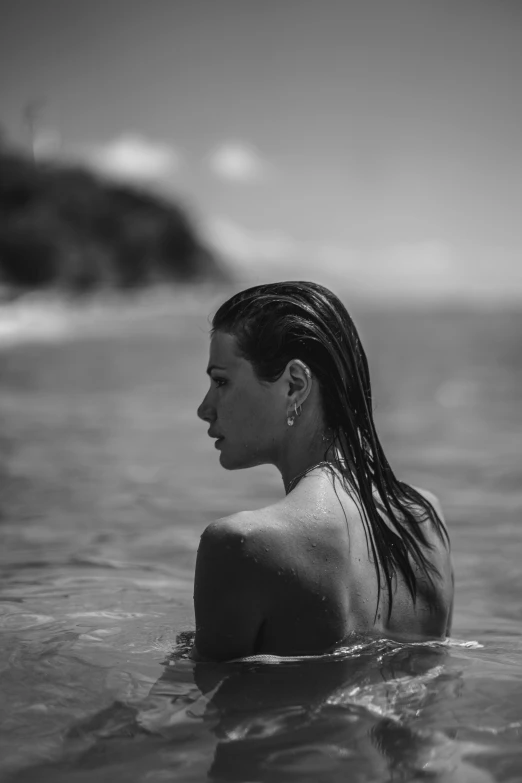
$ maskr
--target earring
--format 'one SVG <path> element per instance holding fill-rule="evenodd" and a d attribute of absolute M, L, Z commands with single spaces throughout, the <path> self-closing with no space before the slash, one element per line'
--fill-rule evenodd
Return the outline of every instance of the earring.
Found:
<path fill-rule="evenodd" d="M 287 418 L 287 425 L 289 426 L 293 426 L 296 418 L 300 416 L 302 410 L 302 406 L 301 405 L 297 406 L 297 403 L 294 403 L 294 415 L 289 414 Z"/>

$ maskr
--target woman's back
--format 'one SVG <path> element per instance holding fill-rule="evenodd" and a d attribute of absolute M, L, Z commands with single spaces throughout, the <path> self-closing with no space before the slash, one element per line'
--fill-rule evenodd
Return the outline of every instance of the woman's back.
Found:
<path fill-rule="evenodd" d="M 258 511 L 242 513 L 210 526 L 212 557 L 217 555 L 216 540 L 220 540 L 220 572 L 226 571 L 228 581 L 220 598 L 219 579 L 214 580 L 213 604 L 235 600 L 228 590 L 235 581 L 246 603 L 245 616 L 236 615 L 236 621 L 249 631 L 250 645 L 231 653 L 229 657 L 262 653 L 283 655 L 312 654 L 329 649 L 353 633 L 373 634 L 412 639 L 442 638 L 449 630 L 453 589 L 449 552 L 436 532 L 429 530 L 430 521 L 423 522 L 427 538 L 434 548 L 426 554 L 439 573 L 431 582 L 417 569 L 417 598 L 415 604 L 399 572 L 393 592 L 392 612 L 388 618 L 388 596 L 384 581 L 379 592 L 375 566 L 369 556 L 360 512 L 355 502 L 333 478 L 320 470 L 308 475 L 282 502 Z M 210 612 L 214 620 L 224 609 L 208 606 L 208 591 L 197 577 L 196 582 L 196 607 L 199 623 L 196 645 L 200 653 L 208 652 L 204 619 Z M 205 569 L 206 579 L 211 578 L 209 563 L 200 562 L 200 572 Z M 221 631 L 213 627 L 209 634 L 214 636 Z M 198 601 L 198 593 L 206 595 L 207 600 Z"/>

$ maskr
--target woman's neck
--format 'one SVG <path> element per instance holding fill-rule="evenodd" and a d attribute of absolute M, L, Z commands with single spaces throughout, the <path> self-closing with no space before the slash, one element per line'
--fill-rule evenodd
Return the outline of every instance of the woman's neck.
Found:
<path fill-rule="evenodd" d="M 290 493 L 303 477 L 314 469 L 328 464 L 335 465 L 335 452 L 326 436 L 321 433 L 312 438 L 304 439 L 297 438 L 292 442 L 291 446 L 283 456 L 280 462 L 277 466 L 281 472 L 286 494 Z"/>

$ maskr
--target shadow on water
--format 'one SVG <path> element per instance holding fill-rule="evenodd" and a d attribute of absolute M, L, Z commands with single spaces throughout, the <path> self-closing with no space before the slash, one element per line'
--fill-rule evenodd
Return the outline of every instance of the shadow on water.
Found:
<path fill-rule="evenodd" d="M 444 644 L 403 645 L 382 641 L 358 641 L 331 654 L 307 659 L 281 659 L 261 656 L 230 663 L 194 663 L 187 658 L 188 644 L 180 645 L 146 698 L 139 705 L 117 702 L 68 730 L 60 761 L 19 772 L 10 779 L 14 783 L 46 780 L 61 781 L 103 781 L 116 779 L 158 781 L 162 780 L 269 781 L 318 781 L 416 780 L 428 776 L 435 781 L 487 781 L 493 779 L 463 758 L 483 748 L 453 741 L 444 733 L 414 725 L 421 711 L 455 697 L 461 685 L 461 670 L 446 665 L 450 654 Z"/>

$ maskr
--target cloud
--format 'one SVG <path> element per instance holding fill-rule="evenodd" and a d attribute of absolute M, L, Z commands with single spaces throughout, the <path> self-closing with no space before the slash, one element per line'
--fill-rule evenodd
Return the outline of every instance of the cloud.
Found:
<path fill-rule="evenodd" d="M 483 302 L 522 301 L 522 274 L 518 259 L 520 250 L 507 247 L 491 247 L 468 251 L 438 238 L 361 247 L 344 242 L 301 240 L 284 232 L 251 230 L 226 216 L 215 216 L 202 226 L 208 242 L 228 263 L 238 280 L 246 284 L 295 279 L 313 280 L 337 291 L 378 301 L 464 301 Z"/>
<path fill-rule="evenodd" d="M 228 218 L 223 216 L 217 216 L 208 221 L 206 228 L 206 233 L 211 244 L 233 262 L 244 264 L 249 264 L 259 262 L 278 263 L 282 260 L 288 260 L 295 256 L 299 248 L 298 244 L 291 236 L 278 232 L 255 232 L 249 230 Z"/>
<path fill-rule="evenodd" d="M 210 154 L 207 160 L 209 168 L 215 176 L 232 182 L 243 183 L 258 181 L 265 176 L 269 167 L 254 147 L 246 143 L 231 141 L 217 146 Z"/>
<path fill-rule="evenodd" d="M 134 181 L 147 181 L 168 178 L 179 169 L 181 157 L 178 151 L 168 144 L 161 142 L 154 142 L 139 135 L 127 133 L 120 136 L 105 144 L 88 151 L 88 157 L 92 165 L 105 175 L 119 179 Z"/>
<path fill-rule="evenodd" d="M 277 231 L 255 231 L 248 229 L 225 216 L 214 216 L 203 227 L 207 240 L 228 262 L 236 276 L 243 281 L 265 282 L 292 279 L 310 279 L 328 286 L 337 286 L 353 268 L 354 256 L 352 249 L 343 245 L 323 242 L 303 241 L 283 232 Z"/>
<path fill-rule="evenodd" d="M 337 270 L 341 272 L 346 272 L 347 268 L 352 266 L 356 260 L 353 248 L 343 243 L 325 242 L 319 242 L 314 248 L 314 256 L 320 265 L 330 270 Z"/>
<path fill-rule="evenodd" d="M 405 277 L 414 276 L 433 282 L 434 278 L 445 279 L 451 271 L 453 264 L 453 248 L 446 243 L 435 240 L 428 240 L 414 243 L 399 243 L 394 245 L 389 256 L 389 262 L 395 274 L 399 274 Z"/>
<path fill-rule="evenodd" d="M 401 243 L 364 252 L 348 243 L 328 241 L 303 241 L 282 232 L 251 231 L 225 216 L 218 216 L 207 222 L 205 227 L 208 242 L 228 261 L 234 272 L 240 279 L 257 281 L 293 279 L 311 279 L 335 289 L 347 289 L 373 298 L 408 297 L 415 296 L 430 297 L 456 293 L 454 247 L 437 240 L 414 243 Z"/>
<path fill-rule="evenodd" d="M 459 280 L 455 259 L 455 249 L 452 245 L 437 239 L 409 243 L 404 242 L 381 248 L 371 254 L 368 260 L 368 266 L 384 291 L 390 294 L 405 294 L 412 293 L 431 296 L 453 293 L 466 280 Z"/>

